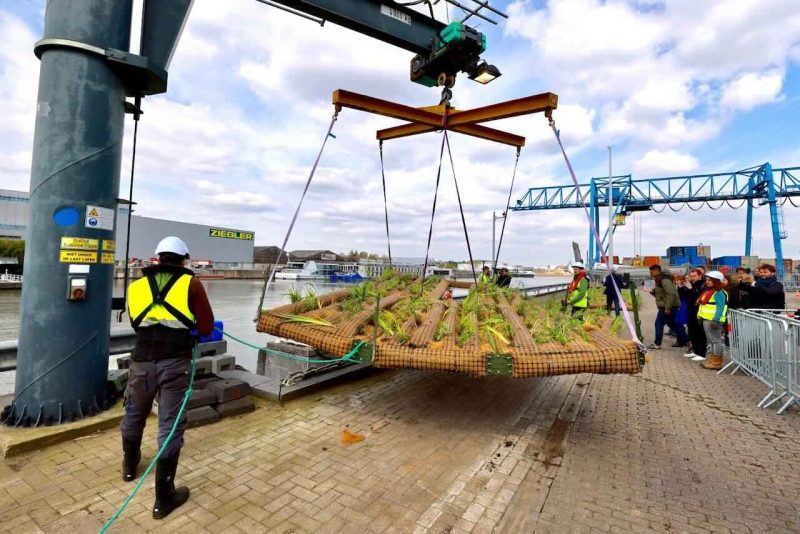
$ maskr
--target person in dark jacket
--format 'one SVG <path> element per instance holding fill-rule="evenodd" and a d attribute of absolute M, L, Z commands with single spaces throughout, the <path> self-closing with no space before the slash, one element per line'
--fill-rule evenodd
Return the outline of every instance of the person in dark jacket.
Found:
<path fill-rule="evenodd" d="M 616 287 L 621 291 L 624 284 L 622 277 L 614 270 L 605 277 L 604 284 L 604 293 L 606 297 L 606 309 L 608 314 L 610 314 L 612 305 L 614 306 L 615 315 L 620 316 L 620 305 L 618 293 L 613 284 L 616 283 Z"/>
<path fill-rule="evenodd" d="M 690 350 L 685 353 L 684 357 L 690 358 L 696 361 L 704 361 L 706 356 L 706 346 L 707 342 L 704 330 L 699 323 L 697 316 L 699 305 L 698 307 L 697 301 L 704 289 L 704 283 L 700 269 L 691 269 L 687 275 L 683 283 L 677 288 L 681 301 L 685 302 L 687 306 L 687 314 L 686 321 L 689 339 L 691 344 Z"/>
<path fill-rule="evenodd" d="M 512 279 L 507 268 L 501 268 L 498 276 L 495 281 L 496 285 L 500 287 L 509 287 Z"/>
<path fill-rule="evenodd" d="M 677 340 L 673 347 L 682 347 L 687 345 L 688 337 L 684 329 L 675 323 L 675 318 L 680 307 L 680 300 L 671 275 L 668 271 L 662 271 L 660 265 L 655 264 L 649 267 L 650 274 L 656 284 L 651 291 L 655 299 L 658 310 L 655 323 L 655 340 L 648 348 L 655 350 L 661 349 L 664 327 L 668 326 L 675 329 Z"/>
<path fill-rule="evenodd" d="M 184 242 L 175 236 L 162 239 L 156 249 L 160 264 L 143 269 L 144 277 L 130 284 L 128 302 L 130 320 L 137 335 L 124 400 L 125 411 L 121 427 L 123 450 L 122 476 L 124 481 L 134 481 L 141 458 L 140 446 L 147 418 L 151 411 L 154 400 L 158 396 L 158 449 L 165 447 L 156 465 L 154 519 L 162 519 L 189 499 L 189 490 L 185 487 L 175 488 L 174 481 L 186 426 L 185 413 L 177 424 L 174 435 L 166 446 L 165 441 L 176 422 L 190 379 L 192 352 L 196 342 L 195 331 L 202 336 L 210 335 L 213 330 L 214 317 L 203 286 L 183 264 L 189 259 L 189 252 Z"/>
<path fill-rule="evenodd" d="M 775 267 L 767 264 L 761 264 L 758 269 L 758 278 L 751 284 L 749 292 L 750 302 L 750 308 L 759 309 L 765 309 L 784 310 L 786 307 L 785 294 L 783 284 L 777 280 Z"/>

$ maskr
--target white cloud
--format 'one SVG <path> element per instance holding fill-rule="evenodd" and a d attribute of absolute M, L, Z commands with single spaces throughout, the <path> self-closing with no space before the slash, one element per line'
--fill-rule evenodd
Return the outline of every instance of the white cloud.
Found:
<path fill-rule="evenodd" d="M 673 150 L 669 150 L 663 151 L 654 149 L 647 152 L 642 158 L 635 162 L 634 167 L 635 172 L 641 174 L 651 176 L 655 175 L 659 176 L 691 172 L 696 170 L 699 165 L 698 159 L 690 154 L 686 154 Z"/>
<path fill-rule="evenodd" d="M 776 68 L 763 73 L 747 73 L 726 84 L 722 89 L 721 106 L 732 109 L 747 111 L 757 106 L 774 102 L 782 98 L 780 94 L 784 78 L 784 73 Z"/>

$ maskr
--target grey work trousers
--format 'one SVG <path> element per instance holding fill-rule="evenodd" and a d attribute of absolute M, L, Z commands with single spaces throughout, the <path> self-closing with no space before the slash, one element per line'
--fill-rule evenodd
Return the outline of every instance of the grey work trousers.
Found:
<path fill-rule="evenodd" d="M 140 439 L 143 433 L 147 418 L 151 411 L 154 399 L 158 398 L 158 446 L 162 446 L 173 426 L 189 384 L 190 360 L 185 358 L 172 358 L 156 361 L 138 362 L 132 360 L 129 372 L 129 379 L 125 393 L 124 402 L 125 412 L 121 426 L 122 440 L 133 440 Z M 186 426 L 185 413 L 176 428 L 174 436 L 161 457 L 168 458 L 180 451 L 183 444 L 183 436 Z"/>
<path fill-rule="evenodd" d="M 725 344 L 724 340 L 725 332 L 725 324 L 716 321 L 704 319 L 700 319 L 701 323 L 706 335 L 708 346 L 708 354 L 715 355 L 722 357 L 724 354 Z"/>

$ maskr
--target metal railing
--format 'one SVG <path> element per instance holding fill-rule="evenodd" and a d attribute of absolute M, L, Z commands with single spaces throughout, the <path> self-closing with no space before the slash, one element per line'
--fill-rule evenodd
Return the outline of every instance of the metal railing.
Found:
<path fill-rule="evenodd" d="M 0 274 L 0 282 L 22 282 L 22 275 L 3 273 L 4 274 Z"/>
<path fill-rule="evenodd" d="M 731 375 L 741 370 L 761 381 L 770 388 L 766 396 L 758 403 L 758 407 L 767 408 L 779 402 L 783 402 L 777 413 L 781 414 L 792 404 L 800 404 L 800 363 L 798 359 L 800 338 L 800 322 L 790 310 L 752 310 L 730 310 L 729 315 L 729 322 L 731 326 L 730 345 L 730 353 L 731 361 L 718 372 L 722 373 L 732 368 Z"/>

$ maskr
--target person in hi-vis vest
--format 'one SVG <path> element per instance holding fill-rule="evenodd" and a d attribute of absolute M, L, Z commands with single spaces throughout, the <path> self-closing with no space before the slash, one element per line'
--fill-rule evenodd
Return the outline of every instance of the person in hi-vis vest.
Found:
<path fill-rule="evenodd" d="M 707 359 L 701 366 L 706 369 L 717 370 L 722 369 L 725 344 L 724 340 L 728 307 L 728 296 L 723 286 L 724 275 L 718 271 L 710 271 L 706 274 L 705 289 L 697 300 L 698 310 L 697 317 L 705 332 L 708 344 Z"/>
<path fill-rule="evenodd" d="M 207 336 L 213 332 L 214 316 L 203 286 L 184 265 L 189 258 L 188 248 L 180 238 L 170 236 L 161 240 L 155 251 L 159 258 L 159 264 L 143 268 L 143 277 L 130 284 L 128 294 L 128 309 L 132 326 L 137 333 L 124 401 L 125 412 L 121 427 L 123 450 L 122 476 L 124 481 L 134 481 L 141 458 L 140 448 L 147 417 L 151 411 L 154 399 L 158 398 L 158 444 L 160 448 L 171 430 L 179 411 L 189 383 L 193 347 L 197 341 L 195 335 Z M 174 481 L 186 426 L 185 414 L 178 423 L 175 433 L 156 465 L 154 518 L 161 519 L 188 500 L 189 490 L 185 487 L 175 488 Z"/>

